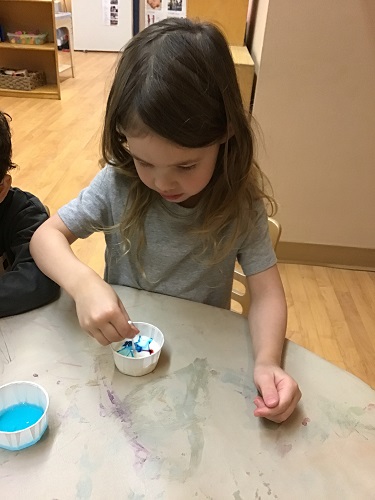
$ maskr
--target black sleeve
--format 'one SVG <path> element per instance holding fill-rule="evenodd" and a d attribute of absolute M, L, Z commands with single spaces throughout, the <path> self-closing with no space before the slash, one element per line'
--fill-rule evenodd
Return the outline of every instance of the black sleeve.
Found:
<path fill-rule="evenodd" d="M 29 249 L 29 243 L 34 232 L 48 217 L 42 204 L 34 196 L 10 219 L 7 234 L 9 241 L 8 251 L 11 255 L 11 268 L 0 277 L 0 317 L 22 313 L 46 304 L 58 298 L 59 294 L 59 286 L 42 273 L 36 265 L 31 256 Z"/>

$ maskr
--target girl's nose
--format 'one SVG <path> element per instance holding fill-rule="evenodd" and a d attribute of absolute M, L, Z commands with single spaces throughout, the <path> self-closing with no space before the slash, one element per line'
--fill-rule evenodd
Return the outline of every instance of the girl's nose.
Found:
<path fill-rule="evenodd" d="M 163 193 L 167 193 L 173 190 L 176 185 L 176 183 L 170 176 L 166 175 L 159 175 L 155 180 L 155 185 L 158 190 L 159 191 Z"/>

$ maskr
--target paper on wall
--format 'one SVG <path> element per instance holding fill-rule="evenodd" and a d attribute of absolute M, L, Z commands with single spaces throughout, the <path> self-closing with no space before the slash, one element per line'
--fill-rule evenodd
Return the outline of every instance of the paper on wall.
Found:
<path fill-rule="evenodd" d="M 163 19 L 173 17 L 186 18 L 186 4 L 187 0 L 145 0 L 145 27 L 149 26 Z"/>
<path fill-rule="evenodd" d="M 113 26 L 118 26 L 118 22 L 119 0 L 102 0 L 103 22 L 104 25 Z"/>

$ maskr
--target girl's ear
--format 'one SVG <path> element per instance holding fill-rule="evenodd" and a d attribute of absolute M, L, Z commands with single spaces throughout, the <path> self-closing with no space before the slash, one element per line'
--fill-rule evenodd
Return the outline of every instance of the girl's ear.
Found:
<path fill-rule="evenodd" d="M 0 184 L 0 203 L 2 203 L 7 195 L 11 187 L 12 181 L 12 177 L 8 174 L 6 174 Z"/>

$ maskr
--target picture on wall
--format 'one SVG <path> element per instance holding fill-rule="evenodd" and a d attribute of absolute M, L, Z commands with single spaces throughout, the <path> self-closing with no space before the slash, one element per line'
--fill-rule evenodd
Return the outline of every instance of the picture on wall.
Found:
<path fill-rule="evenodd" d="M 150 8 L 154 10 L 161 10 L 162 8 L 162 0 L 147 0 L 147 3 Z"/>
<path fill-rule="evenodd" d="M 187 0 L 145 0 L 145 27 L 149 26 L 163 19 L 173 17 L 177 17 L 186 18 L 186 4 Z"/>
<path fill-rule="evenodd" d="M 168 3 L 168 10 L 171 11 L 182 12 L 182 8 L 183 0 L 169 0 Z"/>
<path fill-rule="evenodd" d="M 104 25 L 112 26 L 116 26 L 118 25 L 119 13 L 119 0 L 102 0 L 103 22 Z"/>

